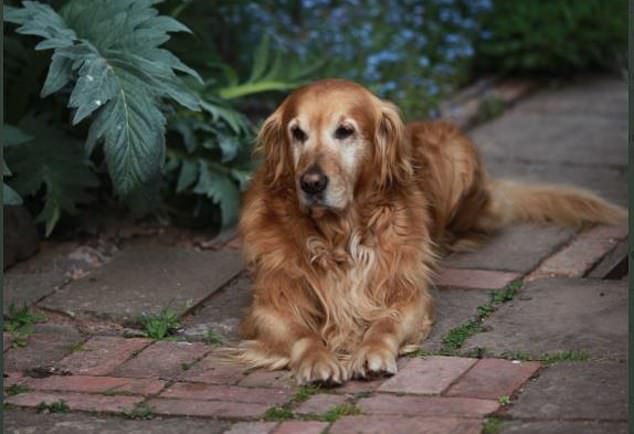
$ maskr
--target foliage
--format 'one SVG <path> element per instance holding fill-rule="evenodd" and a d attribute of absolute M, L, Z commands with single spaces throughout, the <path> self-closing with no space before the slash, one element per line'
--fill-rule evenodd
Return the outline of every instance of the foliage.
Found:
<path fill-rule="evenodd" d="M 624 61 L 627 45 L 627 0 L 621 0 L 557 0 L 536 0 L 517 2 L 510 2 L 506 0 L 493 0 L 493 9 L 482 17 L 482 38 L 476 42 L 476 67 L 480 70 L 513 73 L 534 73 L 567 74 L 581 70 L 614 68 L 619 57 Z"/>
<path fill-rule="evenodd" d="M 205 337 L 205 342 L 209 345 L 215 346 L 222 345 L 224 341 L 223 336 L 211 329 L 209 329 Z"/>
<path fill-rule="evenodd" d="M 154 409 L 146 404 L 138 404 L 131 410 L 123 410 L 123 415 L 130 419 L 141 420 L 149 420 L 155 418 Z"/>
<path fill-rule="evenodd" d="M 292 411 L 285 407 L 275 406 L 268 409 L 264 414 L 264 419 L 268 421 L 283 421 L 293 419 L 294 415 Z"/>
<path fill-rule="evenodd" d="M 48 403 L 44 401 L 40 402 L 37 408 L 38 412 L 49 413 L 67 413 L 70 409 L 65 400 L 59 400 Z"/>
<path fill-rule="evenodd" d="M 17 308 L 13 303 L 8 306 L 7 312 L 4 316 L 4 331 L 10 333 L 12 338 L 12 345 L 17 346 L 25 346 L 27 342 L 27 338 L 33 333 L 33 326 L 34 324 L 47 321 L 47 317 L 44 315 L 36 312 L 32 312 L 26 305 L 21 308 Z"/>
<path fill-rule="evenodd" d="M 164 339 L 170 335 L 180 327 L 177 314 L 168 309 L 165 309 L 156 314 L 148 314 L 142 315 L 139 321 L 146 335 L 153 339 L 159 340 Z"/>
<path fill-rule="evenodd" d="M 28 392 L 31 390 L 27 385 L 18 383 L 14 383 L 5 389 L 5 392 L 6 396 L 14 396 L 19 394 Z"/>
<path fill-rule="evenodd" d="M 329 422 L 334 422 L 338 419 L 343 416 L 352 415 L 357 415 L 362 412 L 353 404 L 349 403 L 345 403 L 340 405 L 332 407 L 323 415 L 322 420 Z"/>
<path fill-rule="evenodd" d="M 46 235 L 49 236 L 63 212 L 72 215 L 78 213 L 77 204 L 90 202 L 93 197 L 88 190 L 98 186 L 98 180 L 91 170 L 79 143 L 70 138 L 61 128 L 52 125 L 42 118 L 25 117 L 19 127 L 33 134 L 33 138 L 26 140 L 18 146 L 10 146 L 6 151 L 6 157 L 15 174 L 8 183 L 22 196 L 42 195 L 44 205 L 35 221 L 46 223 Z"/>

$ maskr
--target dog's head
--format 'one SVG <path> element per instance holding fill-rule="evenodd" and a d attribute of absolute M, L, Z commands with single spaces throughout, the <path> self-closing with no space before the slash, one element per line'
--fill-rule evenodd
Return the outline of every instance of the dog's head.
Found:
<path fill-rule="evenodd" d="M 272 186 L 283 183 L 290 184 L 295 188 L 300 206 L 307 211 L 321 213 L 325 211 L 344 212 L 353 201 L 361 188 L 383 189 L 390 185 L 402 182 L 411 175 L 409 142 L 405 138 L 405 129 L 395 106 L 380 99 L 358 84 L 341 80 L 322 80 L 294 91 L 263 124 L 258 137 L 258 147 L 264 154 L 266 181 Z"/>

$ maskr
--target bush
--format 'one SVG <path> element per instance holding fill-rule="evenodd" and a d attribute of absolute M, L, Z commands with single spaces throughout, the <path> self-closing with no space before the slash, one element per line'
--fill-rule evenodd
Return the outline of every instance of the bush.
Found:
<path fill-rule="evenodd" d="M 520 1 L 494 0 L 492 10 L 482 18 L 482 37 L 476 44 L 475 66 L 477 70 L 521 74 L 542 74 L 563 75 L 584 70 L 596 70 L 615 69 L 619 60 L 624 63 L 627 46 L 628 5 L 626 0 L 540 0 Z"/>
<path fill-rule="evenodd" d="M 249 152 L 254 133 L 253 125 L 229 102 L 240 97 L 266 91 L 290 89 L 300 84 L 307 71 L 290 62 L 282 68 L 281 57 L 271 58 L 268 38 L 264 38 L 256 52 L 250 77 L 242 83 L 231 66 L 218 62 L 197 72 L 163 46 L 174 32 L 189 32 L 188 28 L 172 17 L 159 14 L 153 0 L 70 0 L 58 10 L 38 2 L 24 1 L 21 8 L 4 7 L 5 21 L 16 24 L 15 32 L 26 37 L 16 38 L 7 34 L 7 100 L 13 101 L 8 121 L 16 124 L 3 144 L 6 154 L 4 191 L 12 203 L 19 203 L 20 196 L 26 197 L 39 214 L 38 221 L 45 222 L 47 236 L 51 233 L 62 215 L 78 213 L 78 205 L 93 200 L 98 187 L 111 191 L 139 212 L 155 211 L 178 217 L 178 213 L 229 226 L 236 220 L 240 189 L 244 187 L 252 169 Z M 39 101 L 35 93 L 40 87 L 43 100 Z M 43 55 L 41 50 L 52 50 L 52 56 Z"/>

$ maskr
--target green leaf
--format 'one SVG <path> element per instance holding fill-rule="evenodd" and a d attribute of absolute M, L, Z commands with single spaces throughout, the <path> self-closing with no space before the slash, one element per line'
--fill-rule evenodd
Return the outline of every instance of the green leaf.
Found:
<path fill-rule="evenodd" d="M 9 184 L 23 197 L 44 193 L 44 206 L 37 218 L 37 222 L 46 222 L 46 236 L 50 235 L 58 221 L 62 213 L 74 214 L 78 212 L 77 204 L 89 202 L 93 199 L 86 189 L 98 186 L 98 179 L 91 171 L 82 153 L 80 144 L 75 142 L 61 130 L 50 126 L 41 118 L 28 117 L 21 122 L 20 127 L 35 135 L 32 141 L 6 149 L 6 158 L 15 173 Z"/>
<path fill-rule="evenodd" d="M 13 189 L 5 183 L 3 183 L 3 205 L 22 205 L 22 199 L 18 193 Z"/>
<path fill-rule="evenodd" d="M 192 185 L 197 180 L 199 172 L 197 164 L 189 160 L 183 160 L 180 171 L 177 183 L 176 190 L 177 193 L 181 193 Z"/>
<path fill-rule="evenodd" d="M 33 139 L 33 137 L 25 133 L 20 129 L 14 126 L 8 124 L 4 124 L 3 129 L 3 146 L 10 146 L 19 145 L 27 142 Z"/>
<path fill-rule="evenodd" d="M 172 18 L 158 15 L 154 0 L 72 0 L 65 5 L 60 14 L 48 6 L 35 2 L 23 2 L 23 8 L 5 8 L 5 20 L 20 25 L 15 32 L 43 37 L 44 41 L 38 45 L 38 49 L 51 48 L 55 50 L 46 80 L 42 89 L 43 97 L 60 90 L 69 83 L 74 83 L 68 106 L 74 109 L 73 125 L 93 115 L 86 143 L 86 151 L 89 156 L 97 144 L 103 142 L 106 163 L 116 191 L 122 196 L 126 196 L 145 183 L 152 182 L 161 171 L 165 149 L 165 101 L 172 100 L 191 110 L 200 110 L 199 98 L 192 93 L 175 72 L 183 72 L 202 82 L 198 74 L 168 51 L 159 47 L 168 40 L 170 32 L 189 32 L 186 27 Z"/>
<path fill-rule="evenodd" d="M 240 195 L 239 191 L 235 184 L 230 180 L 228 176 L 215 170 L 211 170 L 205 162 L 201 161 L 199 164 L 200 175 L 197 183 L 192 192 L 207 196 L 215 203 L 220 206 L 222 215 L 222 226 L 227 227 L 234 223 L 237 219 L 238 206 Z"/>

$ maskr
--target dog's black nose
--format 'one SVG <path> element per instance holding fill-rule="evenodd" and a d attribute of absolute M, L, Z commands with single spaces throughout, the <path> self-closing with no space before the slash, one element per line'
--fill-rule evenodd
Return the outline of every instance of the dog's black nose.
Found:
<path fill-rule="evenodd" d="M 301 176 L 300 180 L 300 184 L 301 188 L 305 193 L 310 194 L 315 194 L 323 192 L 326 188 L 328 184 L 328 177 L 322 172 L 320 168 L 316 167 L 312 167 Z"/>

